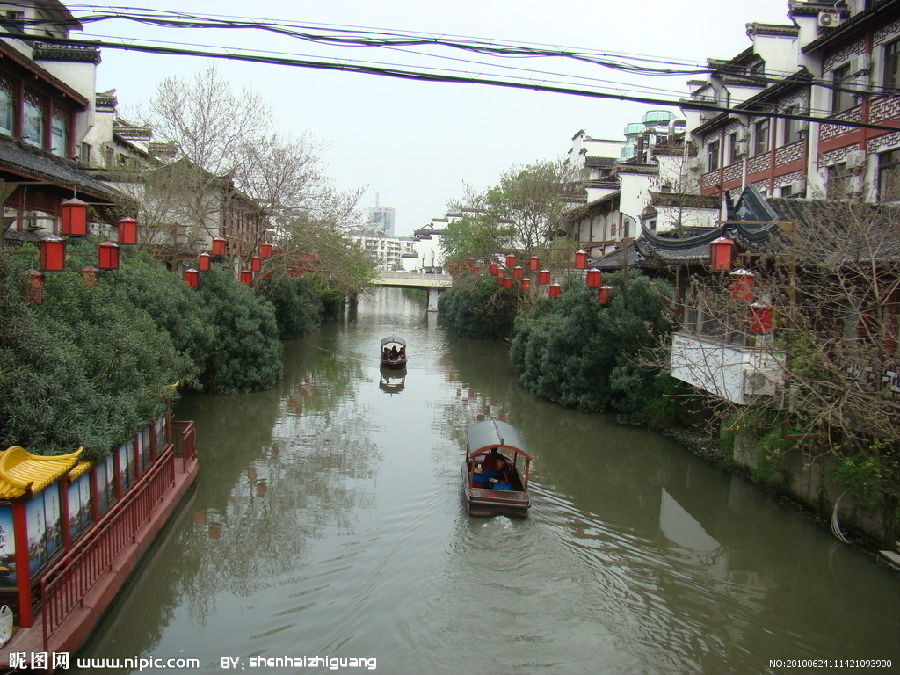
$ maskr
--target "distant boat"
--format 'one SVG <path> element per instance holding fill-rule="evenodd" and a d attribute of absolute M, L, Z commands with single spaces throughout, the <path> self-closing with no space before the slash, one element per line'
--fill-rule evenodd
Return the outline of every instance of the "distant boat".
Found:
<path fill-rule="evenodd" d="M 380 357 L 382 366 L 388 368 L 398 368 L 405 367 L 407 363 L 406 343 L 403 339 L 392 336 L 381 340 L 381 348 Z"/>
<path fill-rule="evenodd" d="M 530 502 L 528 490 L 528 475 L 533 456 L 528 453 L 518 430 L 506 422 L 491 419 L 475 423 L 469 427 L 466 454 L 461 467 L 463 493 L 466 499 L 469 515 L 474 516 L 505 515 L 511 517 L 526 517 Z M 522 471 L 520 475 L 520 456 Z"/>

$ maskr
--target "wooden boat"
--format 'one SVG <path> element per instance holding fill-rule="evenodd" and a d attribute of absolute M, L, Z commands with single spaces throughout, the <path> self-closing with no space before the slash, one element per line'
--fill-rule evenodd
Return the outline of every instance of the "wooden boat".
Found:
<path fill-rule="evenodd" d="M 470 516 L 485 516 L 504 515 L 510 517 L 525 517 L 530 504 L 528 489 L 528 474 L 533 457 L 528 453 L 518 430 L 511 425 L 500 420 L 486 420 L 469 426 L 466 454 L 461 467 L 463 491 Z M 522 470 L 520 474 L 520 456 Z"/>
<path fill-rule="evenodd" d="M 381 366 L 389 368 L 401 368 L 406 366 L 407 361 L 406 348 L 406 344 L 404 340 L 392 336 L 381 340 Z"/>

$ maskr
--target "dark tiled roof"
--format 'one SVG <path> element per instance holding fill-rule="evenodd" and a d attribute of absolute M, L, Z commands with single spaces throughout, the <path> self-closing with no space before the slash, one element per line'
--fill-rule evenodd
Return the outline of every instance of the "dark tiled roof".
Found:
<path fill-rule="evenodd" d="M 659 192 L 654 192 L 650 191 L 651 206 L 666 207 L 681 206 L 699 208 L 717 209 L 720 205 L 720 198 L 716 195 L 702 195 L 691 193 Z"/>
<path fill-rule="evenodd" d="M 11 173 L 17 178 L 51 183 L 59 187 L 73 189 L 91 195 L 94 199 L 116 202 L 127 200 L 125 196 L 85 172 L 74 162 L 57 157 L 20 142 L 14 141 L 8 137 L 0 135 L 0 173 Z"/>
<path fill-rule="evenodd" d="M 587 155 L 585 158 L 585 166 L 594 167 L 614 167 L 618 158 L 612 157 L 604 157 Z"/>

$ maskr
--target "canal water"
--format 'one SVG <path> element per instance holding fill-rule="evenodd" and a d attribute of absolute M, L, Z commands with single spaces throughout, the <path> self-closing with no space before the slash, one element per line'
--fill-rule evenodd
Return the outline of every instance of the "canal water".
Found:
<path fill-rule="evenodd" d="M 363 296 L 356 311 L 285 347 L 284 379 L 270 392 L 231 397 L 189 396 L 180 402 L 176 418 L 196 420 L 202 467 L 197 488 L 131 580 L 79 658 L 198 658 L 201 668 L 178 672 L 221 672 L 223 658 L 240 658 L 245 673 L 363 672 L 373 665 L 382 673 L 784 673 L 770 659 L 887 659 L 891 667 L 809 667 L 786 672 L 900 672 L 900 581 L 897 574 L 736 477 L 728 476 L 653 432 L 620 426 L 604 415 L 579 413 L 536 399 L 516 384 L 502 343 L 452 338 L 423 304 L 394 288 Z M 467 425 L 481 416 L 503 417 L 520 429 L 534 455 L 533 508 L 525 520 L 468 518 L 458 482 Z M 379 341 L 393 334 L 408 340 L 409 364 L 404 377 L 383 378 L 378 363 Z M 254 666 L 253 657 L 296 659 Z M 159 666 L 142 672 L 173 673 Z"/>

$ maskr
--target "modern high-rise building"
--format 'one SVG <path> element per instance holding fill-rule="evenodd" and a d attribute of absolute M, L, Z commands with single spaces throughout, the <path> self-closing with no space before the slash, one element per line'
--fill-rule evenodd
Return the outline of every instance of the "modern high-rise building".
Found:
<path fill-rule="evenodd" d="M 368 223 L 371 228 L 389 237 L 393 237 L 395 233 L 396 215 L 395 208 L 377 205 L 368 209 Z"/>

